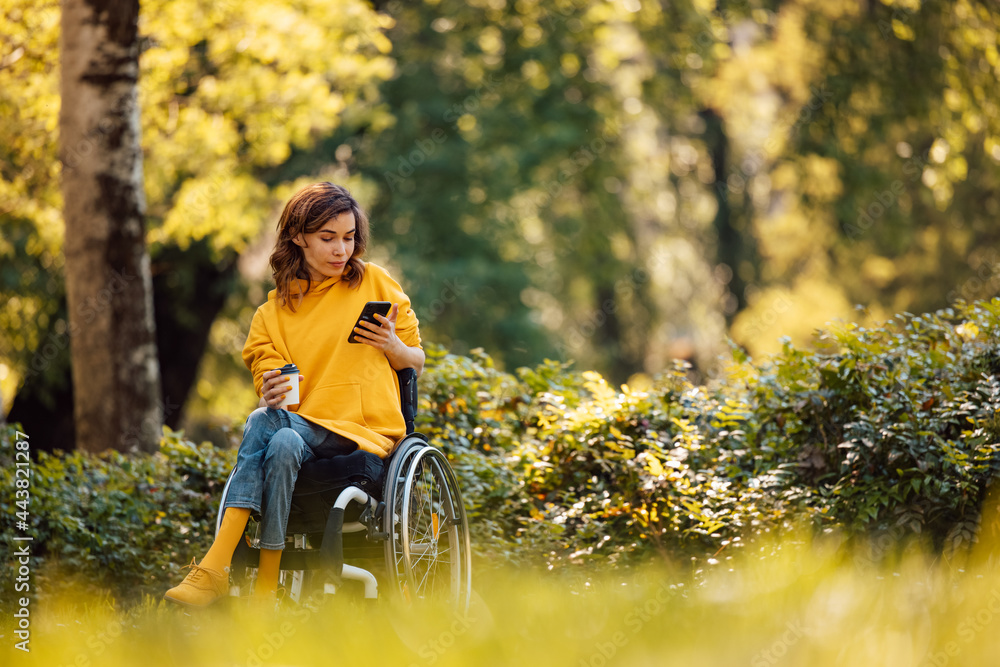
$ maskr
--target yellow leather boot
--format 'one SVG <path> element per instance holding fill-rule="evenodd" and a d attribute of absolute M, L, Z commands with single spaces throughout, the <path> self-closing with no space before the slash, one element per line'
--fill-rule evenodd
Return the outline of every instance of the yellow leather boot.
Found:
<path fill-rule="evenodd" d="M 229 590 L 229 566 L 222 572 L 197 565 L 192 557 L 192 562 L 186 567 L 192 569 L 182 582 L 177 586 L 168 590 L 164 595 L 164 599 L 177 604 L 194 607 L 204 607 L 227 595 Z"/>

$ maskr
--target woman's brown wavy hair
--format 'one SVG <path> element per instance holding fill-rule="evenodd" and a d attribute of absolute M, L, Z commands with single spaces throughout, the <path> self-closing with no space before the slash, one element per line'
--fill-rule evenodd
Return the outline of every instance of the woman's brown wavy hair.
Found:
<path fill-rule="evenodd" d="M 278 237 L 270 261 L 280 306 L 287 306 L 295 313 L 295 307 L 291 302 L 291 296 L 298 296 L 298 305 L 312 287 L 312 280 L 305 262 L 303 250 L 292 241 L 300 233 L 306 234 L 318 232 L 326 222 L 347 211 L 353 212 L 356 223 L 354 251 L 344 268 L 342 279 L 347 280 L 350 287 L 357 288 L 363 279 L 365 266 L 360 258 L 366 251 L 369 239 L 369 220 L 357 202 L 345 188 L 328 182 L 322 182 L 307 186 L 298 192 L 287 202 L 277 225 Z M 298 279 L 304 279 L 308 282 L 305 291 L 301 293 Z"/>

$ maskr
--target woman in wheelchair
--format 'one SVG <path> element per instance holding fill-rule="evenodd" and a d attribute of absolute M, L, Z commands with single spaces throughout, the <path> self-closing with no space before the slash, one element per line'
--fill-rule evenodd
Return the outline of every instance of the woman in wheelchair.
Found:
<path fill-rule="evenodd" d="M 242 538 L 252 511 L 260 515 L 260 557 L 253 597 L 274 600 L 293 490 L 300 467 L 311 459 L 332 457 L 361 449 L 384 459 L 407 431 L 400 407 L 395 369 L 413 368 L 420 374 L 424 360 L 417 320 L 406 294 L 384 268 L 361 260 L 369 240 L 369 220 L 346 189 L 330 183 L 316 183 L 301 190 L 288 201 L 278 222 L 278 238 L 270 260 L 276 287 L 254 315 L 242 356 L 252 374 L 260 404 L 248 417 L 226 497 L 224 513 L 215 540 L 199 564 L 192 559 L 187 577 L 163 596 L 171 602 L 196 607 L 208 605 L 229 592 L 229 572 L 234 550 Z M 291 362 L 300 368 L 300 403 L 278 408 L 290 386 L 277 369 Z M 387 301 L 393 303 L 387 316 L 375 315 L 379 324 L 356 321 L 367 301 Z M 347 342 L 352 330 L 360 345 Z"/>

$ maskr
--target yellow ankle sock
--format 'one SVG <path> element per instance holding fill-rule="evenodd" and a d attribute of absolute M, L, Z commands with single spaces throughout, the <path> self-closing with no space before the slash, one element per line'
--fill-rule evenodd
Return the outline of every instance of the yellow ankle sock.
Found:
<path fill-rule="evenodd" d="M 244 531 L 250 514 L 250 508 L 234 508 L 230 507 L 225 510 L 219 532 L 208 552 L 198 565 L 221 572 L 231 564 L 232 556 L 239 540 L 243 538 Z"/>
<path fill-rule="evenodd" d="M 254 598 L 271 597 L 275 595 L 280 572 L 280 563 L 282 550 L 260 549 L 259 563 L 256 582 L 254 586 Z"/>

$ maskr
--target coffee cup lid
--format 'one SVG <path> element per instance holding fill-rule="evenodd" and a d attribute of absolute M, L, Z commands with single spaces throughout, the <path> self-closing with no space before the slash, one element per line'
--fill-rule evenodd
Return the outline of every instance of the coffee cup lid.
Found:
<path fill-rule="evenodd" d="M 286 374 L 290 374 L 299 372 L 298 368 L 294 363 L 289 363 L 282 367 L 277 370 L 280 370 L 282 375 Z"/>

